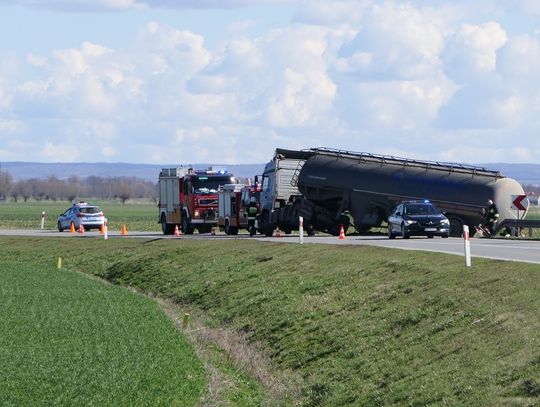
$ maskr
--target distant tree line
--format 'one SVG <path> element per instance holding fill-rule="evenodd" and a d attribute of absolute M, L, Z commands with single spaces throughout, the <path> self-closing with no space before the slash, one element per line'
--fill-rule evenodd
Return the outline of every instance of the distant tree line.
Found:
<path fill-rule="evenodd" d="M 73 176 L 65 180 L 61 180 L 54 176 L 50 176 L 46 179 L 33 178 L 14 181 L 9 173 L 5 171 L 0 171 L 0 200 L 12 199 L 16 202 L 21 201 L 25 202 L 30 199 L 60 201 L 71 201 L 83 197 L 89 197 L 103 199 L 119 199 L 124 203 L 129 199 L 137 199 L 144 198 L 157 201 L 158 195 L 157 183 L 152 182 L 133 177 L 105 177 L 91 176 L 84 178 Z"/>

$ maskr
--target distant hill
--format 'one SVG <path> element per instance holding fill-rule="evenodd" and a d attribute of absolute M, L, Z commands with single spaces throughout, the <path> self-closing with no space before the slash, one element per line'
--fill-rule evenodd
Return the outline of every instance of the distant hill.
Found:
<path fill-rule="evenodd" d="M 81 178 L 85 178 L 89 176 L 110 177 L 134 177 L 145 180 L 157 182 L 159 174 L 162 168 L 173 168 L 179 165 L 172 165 L 135 164 L 125 163 L 43 163 L 21 162 L 1 162 L 1 170 L 9 172 L 15 181 L 30 178 L 45 179 L 51 176 L 64 180 L 71 176 L 76 176 Z M 264 164 L 252 164 L 230 165 L 214 164 L 214 165 L 225 168 L 239 178 L 249 178 L 253 179 L 254 175 L 261 174 L 264 168 Z M 212 164 L 193 164 L 194 168 L 201 169 L 210 167 Z"/>
<path fill-rule="evenodd" d="M 522 164 L 500 163 L 490 163 L 488 164 L 479 164 L 480 166 L 499 171 L 506 176 L 517 180 L 522 184 L 540 185 L 540 164 Z"/>
<path fill-rule="evenodd" d="M 45 179 L 50 176 L 55 176 L 60 179 L 66 179 L 71 176 L 76 176 L 82 178 L 89 176 L 98 176 L 102 177 L 119 176 L 134 177 L 150 181 L 157 181 L 159 173 L 162 168 L 172 168 L 178 165 L 129 164 L 125 163 L 43 163 L 21 162 L 2 162 L 0 169 L 9 172 L 14 180 L 34 178 Z M 540 185 L 540 164 L 487 163 L 476 165 L 478 166 L 500 171 L 503 175 L 515 179 L 523 184 Z M 240 178 L 252 178 L 257 174 L 261 174 L 264 168 L 264 164 L 242 164 L 230 165 L 214 164 L 226 168 L 236 176 Z M 213 164 L 194 164 L 193 168 L 208 168 Z"/>

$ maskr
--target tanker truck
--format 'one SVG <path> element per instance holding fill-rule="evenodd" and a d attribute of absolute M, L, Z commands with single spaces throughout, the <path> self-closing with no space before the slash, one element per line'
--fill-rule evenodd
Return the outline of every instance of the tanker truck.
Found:
<path fill-rule="evenodd" d="M 346 151 L 324 148 L 313 148 L 301 151 L 277 149 L 273 160 L 266 165 L 263 175 L 263 190 L 261 196 L 261 230 L 267 235 L 271 235 L 276 225 L 286 232 L 298 227 L 298 216 L 303 216 L 309 232 L 316 230 L 338 235 L 342 225 L 346 231 L 351 220 L 359 233 L 366 233 L 370 228 L 382 226 L 397 203 L 406 200 L 429 200 L 445 213 L 450 221 L 450 236 L 461 236 L 464 224 L 473 229 L 483 221 L 483 210 L 488 199 L 492 199 L 498 207 L 501 219 L 516 219 L 516 212 L 511 210 L 512 196 L 524 194 L 523 189 L 517 181 L 503 176 L 498 171 L 462 164 L 415 160 L 390 156 Z M 289 185 L 285 186 L 289 178 Z"/>

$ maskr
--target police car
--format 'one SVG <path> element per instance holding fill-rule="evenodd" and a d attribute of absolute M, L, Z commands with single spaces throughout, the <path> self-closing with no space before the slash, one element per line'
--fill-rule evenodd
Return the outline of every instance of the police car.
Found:
<path fill-rule="evenodd" d="M 445 238 L 449 237 L 450 227 L 449 221 L 439 209 L 427 200 L 422 201 L 407 201 L 399 203 L 388 218 L 388 237 L 392 239 L 399 235 L 405 239 L 411 236 L 426 236 L 430 239 L 437 235 Z"/>
<path fill-rule="evenodd" d="M 98 206 L 82 201 L 71 204 L 73 205 L 59 216 L 57 224 L 58 230 L 61 232 L 66 229 L 70 229 L 72 224 L 77 231 L 82 226 L 84 230 L 97 229 L 101 228 L 103 226 L 105 219 L 103 212 Z"/>

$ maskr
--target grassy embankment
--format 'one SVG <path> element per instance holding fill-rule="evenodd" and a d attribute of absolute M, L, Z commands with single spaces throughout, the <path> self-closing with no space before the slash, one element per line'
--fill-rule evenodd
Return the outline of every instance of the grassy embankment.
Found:
<path fill-rule="evenodd" d="M 103 240 L 75 237 L 71 239 L 0 239 L 0 258 L 54 263 L 57 256 L 64 256 L 66 269 L 82 271 L 168 299 L 194 315 L 197 324 L 203 324 L 216 332 L 241 332 L 253 343 L 263 348 L 273 367 L 262 369 L 269 375 L 286 377 L 290 388 L 284 391 L 306 406 L 386 406 L 397 405 L 526 406 L 540 405 L 540 295 L 540 269 L 538 265 L 475 259 L 473 269 L 465 269 L 459 257 L 442 254 L 387 250 L 371 247 L 265 244 L 253 241 L 218 240 L 202 242 L 183 240 L 152 241 L 124 239 Z M 237 369 L 253 373 L 262 370 L 245 362 Z M 266 391 L 272 381 L 257 375 Z M 243 405 L 259 405 L 260 401 L 252 401 Z"/>

